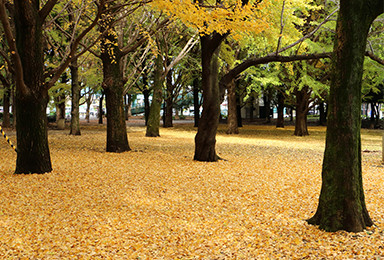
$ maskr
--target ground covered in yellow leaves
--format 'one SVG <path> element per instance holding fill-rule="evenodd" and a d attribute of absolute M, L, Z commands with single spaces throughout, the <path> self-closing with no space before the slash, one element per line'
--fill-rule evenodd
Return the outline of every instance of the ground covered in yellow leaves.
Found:
<path fill-rule="evenodd" d="M 225 126 L 221 126 L 217 139 L 217 150 L 220 156 L 227 160 L 215 163 L 193 162 L 195 128 L 190 125 L 179 125 L 171 129 L 161 129 L 161 138 L 145 138 L 145 127 L 133 126 L 128 127 L 131 152 L 115 154 L 105 152 L 106 133 L 105 126 L 82 126 L 82 136 L 69 136 L 67 131 L 49 130 L 49 138 L 54 172 L 42 175 L 14 175 L 16 154 L 3 139 L 0 143 L 0 259 L 232 259 L 384 259 L 384 169 L 381 164 L 381 132 L 363 130 L 363 173 L 367 207 L 376 226 L 357 234 L 343 232 L 327 233 L 306 223 L 305 219 L 311 217 L 316 209 L 321 182 L 321 168 L 324 145 L 325 128 L 311 127 L 309 137 L 293 137 L 293 127 L 278 130 L 271 126 L 245 126 L 239 135 L 229 136 L 224 133 Z M 9 131 L 10 139 L 15 140 L 15 132 Z"/>

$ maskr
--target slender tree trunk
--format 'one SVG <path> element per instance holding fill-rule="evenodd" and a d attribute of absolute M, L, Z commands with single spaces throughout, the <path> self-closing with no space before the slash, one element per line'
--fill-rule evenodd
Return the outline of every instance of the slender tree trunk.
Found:
<path fill-rule="evenodd" d="M 238 125 L 237 112 L 236 91 L 236 86 L 234 81 L 233 81 L 227 85 L 227 89 L 228 107 L 228 127 L 226 133 L 229 134 L 238 134 L 239 132 Z"/>
<path fill-rule="evenodd" d="M 8 128 L 11 126 L 10 119 L 10 105 L 11 91 L 11 87 L 9 86 L 4 86 L 3 103 L 3 118 L 2 127 L 7 128 Z"/>
<path fill-rule="evenodd" d="M 309 135 L 308 129 L 307 126 L 307 115 L 309 108 L 309 98 L 308 91 L 309 91 L 308 87 L 303 87 L 300 91 L 296 91 L 296 113 L 295 130 L 294 135 L 297 136 L 305 136 Z"/>
<path fill-rule="evenodd" d="M 16 38 L 17 49 L 21 59 L 24 74 L 17 77 L 23 77 L 26 89 L 18 79 L 16 87 L 16 102 L 17 122 L 16 126 L 17 136 L 17 157 L 15 173 L 44 173 L 52 171 L 52 168 L 48 143 L 46 108 L 49 99 L 48 90 L 44 85 L 43 69 L 44 67 L 43 46 L 42 23 L 39 16 L 39 1 L 33 0 L 32 4 L 24 2 L 24 0 L 14 0 L 15 8 Z"/>
<path fill-rule="evenodd" d="M 144 103 L 144 112 L 145 124 L 147 127 L 148 121 L 150 110 L 150 101 L 149 103 L 150 90 L 148 86 L 148 79 L 146 74 L 144 72 L 143 77 L 143 81 L 144 89 L 143 87 Z"/>
<path fill-rule="evenodd" d="M 221 35 L 217 33 L 213 33 L 210 35 L 201 36 L 202 62 L 202 79 L 203 101 L 203 109 L 201 117 L 199 121 L 198 131 L 195 137 L 195 149 L 194 160 L 211 162 L 216 161 L 219 159 L 215 149 L 217 128 L 218 128 L 220 113 L 220 97 L 218 81 L 218 57 L 220 49 L 219 47 L 222 41 L 227 35 Z"/>
<path fill-rule="evenodd" d="M 112 28 L 111 30 L 102 40 L 102 51 L 101 56 L 103 67 L 103 84 L 102 84 L 106 97 L 107 119 L 107 137 L 106 152 L 123 152 L 131 150 L 128 143 L 127 133 L 124 114 L 123 97 L 124 83 L 121 63 L 122 59 L 118 45 L 118 41 L 116 33 Z"/>
<path fill-rule="evenodd" d="M 324 155 L 322 175 L 322 184 L 317 211 L 313 217 L 307 221 L 311 224 L 314 224 L 327 231 L 345 230 L 355 232 L 363 231 L 368 226 L 373 224 L 366 208 L 362 179 L 361 158 L 361 141 L 360 137 L 361 117 L 361 87 L 364 56 L 368 32 L 372 22 L 378 14 L 383 12 L 382 1 L 374 0 L 341 0 L 336 32 L 336 39 L 334 47 L 333 71 L 330 91 L 328 121 L 326 140 L 326 146 Z"/>
<path fill-rule="evenodd" d="M 158 55 L 156 59 L 155 71 L 154 75 L 154 79 L 153 96 L 151 105 L 149 115 L 146 131 L 146 137 L 156 137 L 160 136 L 159 132 L 160 122 L 160 114 L 162 101 L 163 89 L 163 79 L 162 75 L 163 71 L 163 63 L 162 56 Z"/>
<path fill-rule="evenodd" d="M 264 94 L 264 98 L 265 114 L 265 123 L 270 123 L 271 121 L 271 115 L 270 117 L 271 111 L 271 104 L 270 100 L 269 91 L 265 91 Z"/>
<path fill-rule="evenodd" d="M 284 103 L 285 99 L 283 94 L 279 92 L 277 95 L 278 101 L 278 106 L 277 108 L 278 116 L 276 124 L 277 129 L 278 128 L 284 128 Z"/>
<path fill-rule="evenodd" d="M 174 87 L 172 81 L 172 70 L 170 70 L 167 74 L 166 81 L 166 85 L 167 89 L 166 93 L 167 93 L 165 101 L 166 105 L 165 107 L 165 111 L 164 116 L 165 114 L 164 123 L 163 127 L 173 127 L 173 109 Z"/>
<path fill-rule="evenodd" d="M 320 116 L 319 121 L 319 125 L 324 126 L 326 126 L 327 117 L 326 115 L 325 106 L 324 102 L 321 102 L 319 105 L 319 110 Z"/>
<path fill-rule="evenodd" d="M 242 121 L 241 106 L 241 100 L 240 95 L 237 90 L 236 93 L 236 103 L 237 117 L 237 121 L 238 127 L 243 127 Z M 239 85 L 239 81 L 236 81 L 237 87 L 238 89 Z"/>
<path fill-rule="evenodd" d="M 98 122 L 99 124 L 103 124 L 103 113 L 104 115 L 103 108 L 104 92 L 103 90 L 99 100 L 99 105 L 98 118 Z"/>
<path fill-rule="evenodd" d="M 193 89 L 194 107 L 194 127 L 198 127 L 199 123 L 200 115 L 200 109 L 199 92 L 199 82 L 198 78 L 195 78 L 193 81 Z"/>
<path fill-rule="evenodd" d="M 90 123 L 90 113 L 91 101 L 90 94 L 89 96 L 86 100 L 86 114 L 85 118 L 87 123 Z"/>
<path fill-rule="evenodd" d="M 79 80 L 78 67 L 77 60 L 73 60 L 75 61 L 72 61 L 70 66 L 71 76 L 71 108 L 71 114 L 70 135 L 81 135 L 80 126 L 79 105 L 80 107 L 80 87 Z"/>

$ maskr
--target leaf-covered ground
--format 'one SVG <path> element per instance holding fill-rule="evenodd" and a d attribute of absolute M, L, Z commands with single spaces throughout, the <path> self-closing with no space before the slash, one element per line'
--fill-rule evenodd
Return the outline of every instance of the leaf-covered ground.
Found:
<path fill-rule="evenodd" d="M 230 136 L 224 134 L 224 125 L 220 130 L 217 139 L 217 152 L 226 160 L 215 163 L 193 162 L 195 128 L 190 125 L 179 125 L 172 129 L 161 129 L 161 138 L 144 138 L 145 128 L 140 126 L 128 126 L 130 145 L 133 151 L 120 154 L 105 153 L 105 126 L 82 126 L 82 136 L 69 136 L 67 131 L 50 130 L 49 139 L 54 172 L 42 175 L 13 175 L 16 155 L 4 140 L 0 142 L 0 258 L 7 259 L 281 259 L 384 259 L 384 169 L 381 164 L 381 132 L 363 130 L 363 173 L 367 206 L 375 226 L 364 232 L 355 234 L 346 232 L 326 233 L 304 222 L 315 212 L 321 183 L 321 168 L 325 128 L 310 128 L 310 137 L 293 137 L 293 127 L 278 130 L 271 126 L 244 126 L 240 135 Z M 9 131 L 10 138 L 15 141 L 15 132 Z"/>

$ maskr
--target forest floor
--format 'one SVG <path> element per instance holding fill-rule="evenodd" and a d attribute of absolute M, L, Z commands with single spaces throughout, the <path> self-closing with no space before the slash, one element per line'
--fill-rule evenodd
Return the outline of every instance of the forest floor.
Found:
<path fill-rule="evenodd" d="M 53 169 L 51 173 L 40 175 L 14 175 L 16 154 L 3 139 L 0 144 L 0 259 L 384 259 L 384 169 L 381 163 L 381 131 L 362 130 L 363 174 L 367 207 L 375 225 L 364 232 L 356 233 L 339 232 L 327 233 L 305 222 L 316 210 L 321 183 L 321 168 L 325 136 L 325 127 L 309 127 L 310 137 L 294 137 L 292 125 L 280 130 L 272 126 L 254 125 L 241 127 L 239 135 L 225 135 L 225 125 L 220 125 L 217 141 L 217 152 L 224 160 L 213 163 L 193 161 L 195 128 L 190 124 L 176 124 L 174 128 L 160 129 L 161 138 L 145 138 L 145 127 L 131 123 L 128 127 L 128 137 L 132 151 L 118 154 L 105 152 L 106 136 L 105 125 L 82 125 L 82 136 L 69 136 L 68 131 L 48 130 Z M 15 133 L 9 129 L 10 140 L 15 140 Z"/>

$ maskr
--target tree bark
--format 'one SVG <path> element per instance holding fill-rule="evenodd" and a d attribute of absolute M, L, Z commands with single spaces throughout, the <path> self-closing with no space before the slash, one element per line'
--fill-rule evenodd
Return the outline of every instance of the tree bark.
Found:
<path fill-rule="evenodd" d="M 107 120 L 107 137 L 106 152 L 123 152 L 131 150 L 129 146 L 125 121 L 124 112 L 123 100 L 124 82 L 121 63 L 122 59 L 120 50 L 118 46 L 118 41 L 116 32 L 111 28 L 110 30 L 102 40 L 102 47 L 101 58 L 103 66 L 103 81 L 102 85 L 106 96 Z"/>
<path fill-rule="evenodd" d="M 99 101 L 99 105 L 98 118 L 98 122 L 99 124 L 103 124 L 103 113 L 104 115 L 103 108 L 104 92 L 105 91 L 102 91 Z"/>
<path fill-rule="evenodd" d="M 334 48 L 333 70 L 329 99 L 328 123 L 322 173 L 322 184 L 317 211 L 313 217 L 308 220 L 309 224 L 314 224 L 327 231 L 345 230 L 355 232 L 363 231 L 367 227 L 373 224 L 366 208 L 362 179 L 360 125 L 361 127 L 361 87 L 364 56 L 369 28 L 376 16 L 383 12 L 382 1 L 374 0 L 341 0 L 336 32 L 336 36 Z"/>
<path fill-rule="evenodd" d="M 172 70 L 169 70 L 166 77 L 166 86 L 167 90 L 166 92 L 167 94 L 165 99 L 165 103 L 164 124 L 163 126 L 166 127 L 173 127 L 173 111 L 174 87 L 172 81 Z"/>
<path fill-rule="evenodd" d="M 200 36 L 202 53 L 202 79 L 203 101 L 203 109 L 201 117 L 199 121 L 198 131 L 195 137 L 195 149 L 194 160 L 211 162 L 216 161 L 219 159 L 215 149 L 217 128 L 218 128 L 220 113 L 220 97 L 218 81 L 218 58 L 221 42 L 225 39 L 226 35 L 221 35 L 215 32 L 209 35 Z"/>
<path fill-rule="evenodd" d="M 308 87 L 304 87 L 300 90 L 295 91 L 296 97 L 296 113 L 295 128 L 294 135 L 297 136 L 305 136 L 309 135 L 308 129 L 307 126 L 307 114 L 309 110 L 309 103 L 310 91 Z"/>
<path fill-rule="evenodd" d="M 193 81 L 193 89 L 194 107 L 194 127 L 198 127 L 199 123 L 200 115 L 200 109 L 199 92 L 199 82 L 198 78 L 195 78 Z"/>
<path fill-rule="evenodd" d="M 319 105 L 319 110 L 320 116 L 319 121 L 319 125 L 324 126 L 326 126 L 327 121 L 327 117 L 325 107 L 324 101 L 323 103 L 322 101 Z"/>
<path fill-rule="evenodd" d="M 276 128 L 284 128 L 284 103 L 285 99 L 283 94 L 279 92 L 278 92 L 277 96 L 278 100 L 278 105 L 277 110 L 278 116 L 276 124 Z"/>
<path fill-rule="evenodd" d="M 7 128 L 8 128 L 11 126 L 10 119 L 10 106 L 11 90 L 11 86 L 6 86 L 4 85 L 3 104 L 3 118 L 2 127 Z"/>
<path fill-rule="evenodd" d="M 163 76 L 162 78 L 163 70 L 163 59 L 161 55 L 158 55 L 156 59 L 154 78 L 153 96 L 148 119 L 146 131 L 146 137 L 159 137 L 160 135 L 159 131 L 160 123 L 160 114 L 162 101 L 163 89 Z"/>
<path fill-rule="evenodd" d="M 77 58 L 76 60 L 72 61 L 70 66 L 71 76 L 71 108 L 71 114 L 70 135 L 81 135 L 80 126 L 79 106 L 80 106 L 80 90 L 79 78 L 78 69 Z"/>
<path fill-rule="evenodd" d="M 232 81 L 228 86 L 227 90 L 228 106 L 228 127 L 226 133 L 229 134 L 238 134 L 239 132 L 238 126 L 237 111 L 236 89 L 236 86 L 234 81 Z"/>
<path fill-rule="evenodd" d="M 145 123 L 146 127 L 148 125 L 148 121 L 150 110 L 150 101 L 149 103 L 150 90 L 148 84 L 148 79 L 146 74 L 144 73 L 143 77 L 143 81 L 144 89 L 143 87 L 144 105 L 144 113 Z"/>
<path fill-rule="evenodd" d="M 39 15 L 39 0 L 26 1 L 22 0 L 14 0 L 15 8 L 16 43 L 22 66 L 23 75 L 17 74 L 18 79 L 16 86 L 16 102 L 17 122 L 16 126 L 17 136 L 17 157 L 15 173 L 44 173 L 52 171 L 51 161 L 48 142 L 46 108 L 49 99 L 48 90 L 44 85 L 43 71 L 44 67 L 43 44 L 42 26 L 43 22 Z"/>

